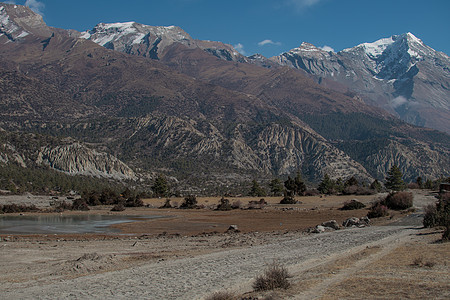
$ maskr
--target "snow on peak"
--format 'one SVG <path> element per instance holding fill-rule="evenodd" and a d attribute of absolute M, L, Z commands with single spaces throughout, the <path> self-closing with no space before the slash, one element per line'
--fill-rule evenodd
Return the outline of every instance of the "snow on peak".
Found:
<path fill-rule="evenodd" d="M 0 10 L 0 25 L 1 31 L 0 36 L 6 35 L 11 40 L 19 39 L 29 35 L 29 33 L 23 30 L 12 20 L 11 19 L 5 7 L 1 5 Z"/>
<path fill-rule="evenodd" d="M 423 45 L 423 42 L 418 38 L 411 33 L 409 32 L 405 34 L 405 35 L 408 40 L 408 41 L 417 43 Z"/>
<path fill-rule="evenodd" d="M 102 46 L 120 39 L 125 38 L 127 42 L 125 43 L 137 44 L 141 43 L 146 35 L 150 33 L 160 37 L 166 37 L 170 39 L 177 40 L 190 39 L 187 33 L 178 27 L 174 26 L 153 26 L 145 25 L 134 22 L 126 22 L 122 23 L 111 23 L 107 24 L 103 23 L 98 24 L 93 30 L 83 32 L 80 37 L 85 39 L 89 39 Z"/>
<path fill-rule="evenodd" d="M 355 49 L 363 49 L 366 54 L 370 57 L 372 58 L 376 58 L 380 56 L 387 48 L 395 42 L 394 38 L 392 37 L 388 37 L 390 38 L 384 38 L 371 43 L 364 43 L 357 46 L 353 48 L 348 49 L 344 49 L 343 52 L 349 52 L 354 50 Z"/>

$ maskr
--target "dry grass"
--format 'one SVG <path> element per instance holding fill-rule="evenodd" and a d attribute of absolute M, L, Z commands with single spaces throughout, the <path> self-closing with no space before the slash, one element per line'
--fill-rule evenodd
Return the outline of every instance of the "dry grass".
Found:
<path fill-rule="evenodd" d="M 433 242 L 439 238 L 439 234 L 423 236 L 413 241 L 397 248 L 380 259 L 373 262 L 349 278 L 332 287 L 329 287 L 322 299 L 350 298 L 356 295 L 361 298 L 392 299 L 408 298 L 417 299 L 448 299 L 450 296 L 450 260 L 450 245 L 435 243 Z"/>
<path fill-rule="evenodd" d="M 258 276 L 253 284 L 254 291 L 265 291 L 279 289 L 288 289 L 290 286 L 288 279 L 290 276 L 286 268 L 279 264 L 274 262 L 266 268 L 263 275 Z"/>

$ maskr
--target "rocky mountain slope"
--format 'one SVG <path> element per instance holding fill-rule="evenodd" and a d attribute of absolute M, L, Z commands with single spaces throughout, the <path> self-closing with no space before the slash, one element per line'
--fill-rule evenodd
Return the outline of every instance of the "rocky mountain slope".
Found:
<path fill-rule="evenodd" d="M 104 178 L 110 178 L 118 180 L 136 180 L 136 175 L 127 165 L 113 156 L 104 152 L 100 152 L 70 138 L 62 139 L 43 136 L 30 133 L 10 132 L 0 129 L 0 165 L 11 164 L 15 164 L 25 168 L 30 168 L 47 166 L 55 170 L 63 172 L 70 175 L 85 175 Z"/>
<path fill-rule="evenodd" d="M 112 157 L 117 157 L 138 173 L 163 172 L 200 186 L 236 184 L 253 179 L 291 174 L 299 168 L 309 180 L 318 181 L 326 172 L 334 178 L 356 176 L 365 181 L 383 177 L 392 164 L 399 164 L 409 179 L 418 176 L 434 178 L 448 173 L 450 136 L 433 131 L 410 126 L 373 107 L 364 104 L 360 99 L 321 87 L 296 70 L 278 67 L 270 69 L 246 63 L 239 63 L 240 56 L 222 57 L 212 50 L 215 43 L 193 40 L 178 27 L 165 29 L 132 23 L 100 25 L 90 32 L 80 33 L 47 27 L 40 17 L 25 7 L 2 4 L 2 28 L 11 28 L 0 34 L 0 87 L 6 92 L 0 96 L 4 109 L 1 113 L 0 126 L 9 131 L 35 132 L 49 136 L 68 136 L 93 145 L 97 149 L 88 152 L 74 144 L 43 148 L 40 162 L 49 164 L 64 171 L 71 170 L 81 173 L 93 168 L 113 173 L 134 175 Z M 91 163 L 76 164 L 77 156 L 86 158 Z M 102 47 L 85 38 L 103 42 Z M 26 20 L 32 20 L 33 26 L 25 26 Z M 392 146 L 386 152 L 384 142 Z M 37 31 L 28 28 L 42 28 Z M 103 163 L 105 156 L 109 162 Z"/>
<path fill-rule="evenodd" d="M 370 43 L 365 43 L 336 53 L 325 51 L 307 43 L 271 59 L 279 64 L 303 70 L 312 75 L 321 83 L 327 87 L 343 90 L 347 89 L 361 96 L 365 102 L 382 108 L 397 115 L 402 119 L 412 124 L 434 128 L 450 133 L 450 59 L 446 54 L 436 51 L 425 44 L 411 33 L 401 35 L 393 36 Z"/>

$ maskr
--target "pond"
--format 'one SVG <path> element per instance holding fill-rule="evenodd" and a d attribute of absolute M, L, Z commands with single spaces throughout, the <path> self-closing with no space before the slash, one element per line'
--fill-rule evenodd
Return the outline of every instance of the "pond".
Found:
<path fill-rule="evenodd" d="M 0 234 L 63 234 L 86 233 L 116 233 L 120 231 L 110 227 L 111 225 L 148 219 L 159 218 L 163 216 L 134 216 L 112 215 L 37 215 L 32 216 L 0 216 Z"/>

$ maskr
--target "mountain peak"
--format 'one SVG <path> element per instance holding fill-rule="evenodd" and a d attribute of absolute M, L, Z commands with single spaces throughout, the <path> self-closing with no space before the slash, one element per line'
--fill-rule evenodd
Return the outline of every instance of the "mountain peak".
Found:
<path fill-rule="evenodd" d="M 8 42 L 19 40 L 31 34 L 47 37 L 52 34 L 52 32 L 42 19 L 42 16 L 34 12 L 29 8 L 24 6 L 11 4 L 2 3 L 0 6 L 0 37 L 6 37 Z"/>

